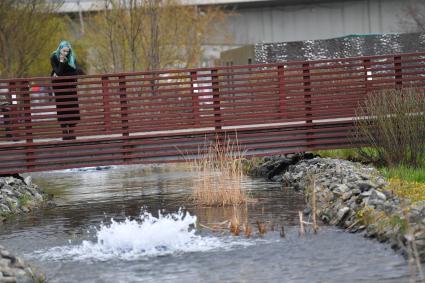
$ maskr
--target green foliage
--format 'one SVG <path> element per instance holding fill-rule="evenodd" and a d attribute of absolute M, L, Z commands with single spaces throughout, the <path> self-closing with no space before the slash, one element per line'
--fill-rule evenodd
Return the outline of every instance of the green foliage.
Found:
<path fill-rule="evenodd" d="M 25 194 L 21 195 L 18 199 L 20 206 L 23 207 L 28 206 L 26 205 L 30 202 L 31 198 L 28 194 Z"/>
<path fill-rule="evenodd" d="M 314 152 L 324 158 L 332 158 L 350 160 L 358 160 L 359 156 L 355 148 L 348 148 L 346 149 L 341 149 L 325 150 L 321 150 Z"/>
<path fill-rule="evenodd" d="M 391 179 L 400 179 L 408 181 L 421 183 L 425 183 L 425 168 L 423 167 L 417 168 L 400 165 L 400 166 L 388 168 L 389 167 L 383 167 L 379 168 L 379 170 L 386 178 Z"/>
<path fill-rule="evenodd" d="M 242 159 L 242 169 L 245 174 L 248 174 L 253 171 L 252 170 L 263 162 L 264 158 L 260 157 L 252 157 L 248 159 L 246 158 Z"/>

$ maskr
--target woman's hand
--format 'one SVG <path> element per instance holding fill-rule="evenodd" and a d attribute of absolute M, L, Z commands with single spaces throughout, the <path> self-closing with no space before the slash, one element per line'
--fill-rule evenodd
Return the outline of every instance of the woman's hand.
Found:
<path fill-rule="evenodd" d="M 66 62 L 67 60 L 66 56 L 65 56 L 62 54 L 60 54 L 59 61 L 62 62 Z"/>

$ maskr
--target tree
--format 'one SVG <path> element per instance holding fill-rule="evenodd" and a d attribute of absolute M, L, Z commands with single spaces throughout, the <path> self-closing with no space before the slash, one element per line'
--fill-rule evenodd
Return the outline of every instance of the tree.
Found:
<path fill-rule="evenodd" d="M 400 22 L 404 31 L 413 32 L 425 32 L 425 0 L 413 0 L 408 2 L 405 9 L 404 8 L 403 17 Z"/>
<path fill-rule="evenodd" d="M 57 1 L 35 0 L 2 0 L 0 3 L 0 77 L 18 77 L 40 75 L 49 75 L 50 69 L 50 55 L 66 32 L 64 20 L 53 13 L 62 5 Z"/>
<path fill-rule="evenodd" d="M 89 63 L 97 72 L 114 72 L 144 70 L 150 70 L 168 67 L 186 67 L 199 65 L 202 54 L 202 45 L 208 37 L 216 35 L 220 31 L 224 32 L 220 25 L 225 21 L 225 13 L 217 8 L 201 8 L 194 6 L 181 5 L 177 0 L 104 0 L 104 9 L 88 19 L 84 37 L 84 44 L 89 51 Z"/>

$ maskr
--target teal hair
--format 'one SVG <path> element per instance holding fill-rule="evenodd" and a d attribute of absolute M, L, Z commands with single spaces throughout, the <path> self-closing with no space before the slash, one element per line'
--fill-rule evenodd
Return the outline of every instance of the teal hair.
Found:
<path fill-rule="evenodd" d="M 76 58 L 75 54 L 71 46 L 70 42 L 63 40 L 65 41 L 61 41 L 58 47 L 53 53 L 59 61 L 60 55 L 60 50 L 65 47 L 67 47 L 69 48 L 69 52 L 67 56 L 67 61 L 68 65 L 75 69 L 76 69 L 76 63 L 75 65 Z"/>

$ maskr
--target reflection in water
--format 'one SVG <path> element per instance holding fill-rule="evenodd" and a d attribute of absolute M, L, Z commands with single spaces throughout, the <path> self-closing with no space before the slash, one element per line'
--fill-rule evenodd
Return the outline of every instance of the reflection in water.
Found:
<path fill-rule="evenodd" d="M 406 261 L 387 246 L 363 238 L 357 234 L 349 234 L 337 229 L 322 226 L 317 235 L 310 234 L 305 238 L 298 238 L 297 220 L 298 212 L 304 208 L 304 199 L 302 195 L 280 185 L 259 179 L 249 179 L 243 184 L 255 201 L 237 209 L 230 207 L 202 207 L 193 205 L 190 200 L 193 173 L 180 166 L 129 166 L 97 171 L 69 171 L 32 174 L 34 182 L 54 194 L 57 207 L 41 210 L 33 214 L 21 216 L 2 225 L 0 229 L 0 243 L 15 253 L 22 255 L 47 272 L 49 282 L 265 282 L 331 282 L 378 282 L 393 283 L 406 282 L 409 276 Z M 248 239 L 242 232 L 238 237 L 230 235 L 229 224 L 234 218 L 241 224 L 252 225 L 252 235 Z M 149 225 L 143 224 L 139 218 L 141 211 L 149 212 Z M 265 226 L 267 233 L 260 237 L 257 227 L 257 221 Z M 279 227 L 285 226 L 286 239 L 281 239 Z M 221 223 L 225 229 L 212 231 L 212 227 Z M 175 215 L 174 222 L 169 222 L 164 215 Z M 179 212 L 191 214 L 187 219 L 181 218 Z M 196 223 L 195 231 L 188 228 Z"/>

